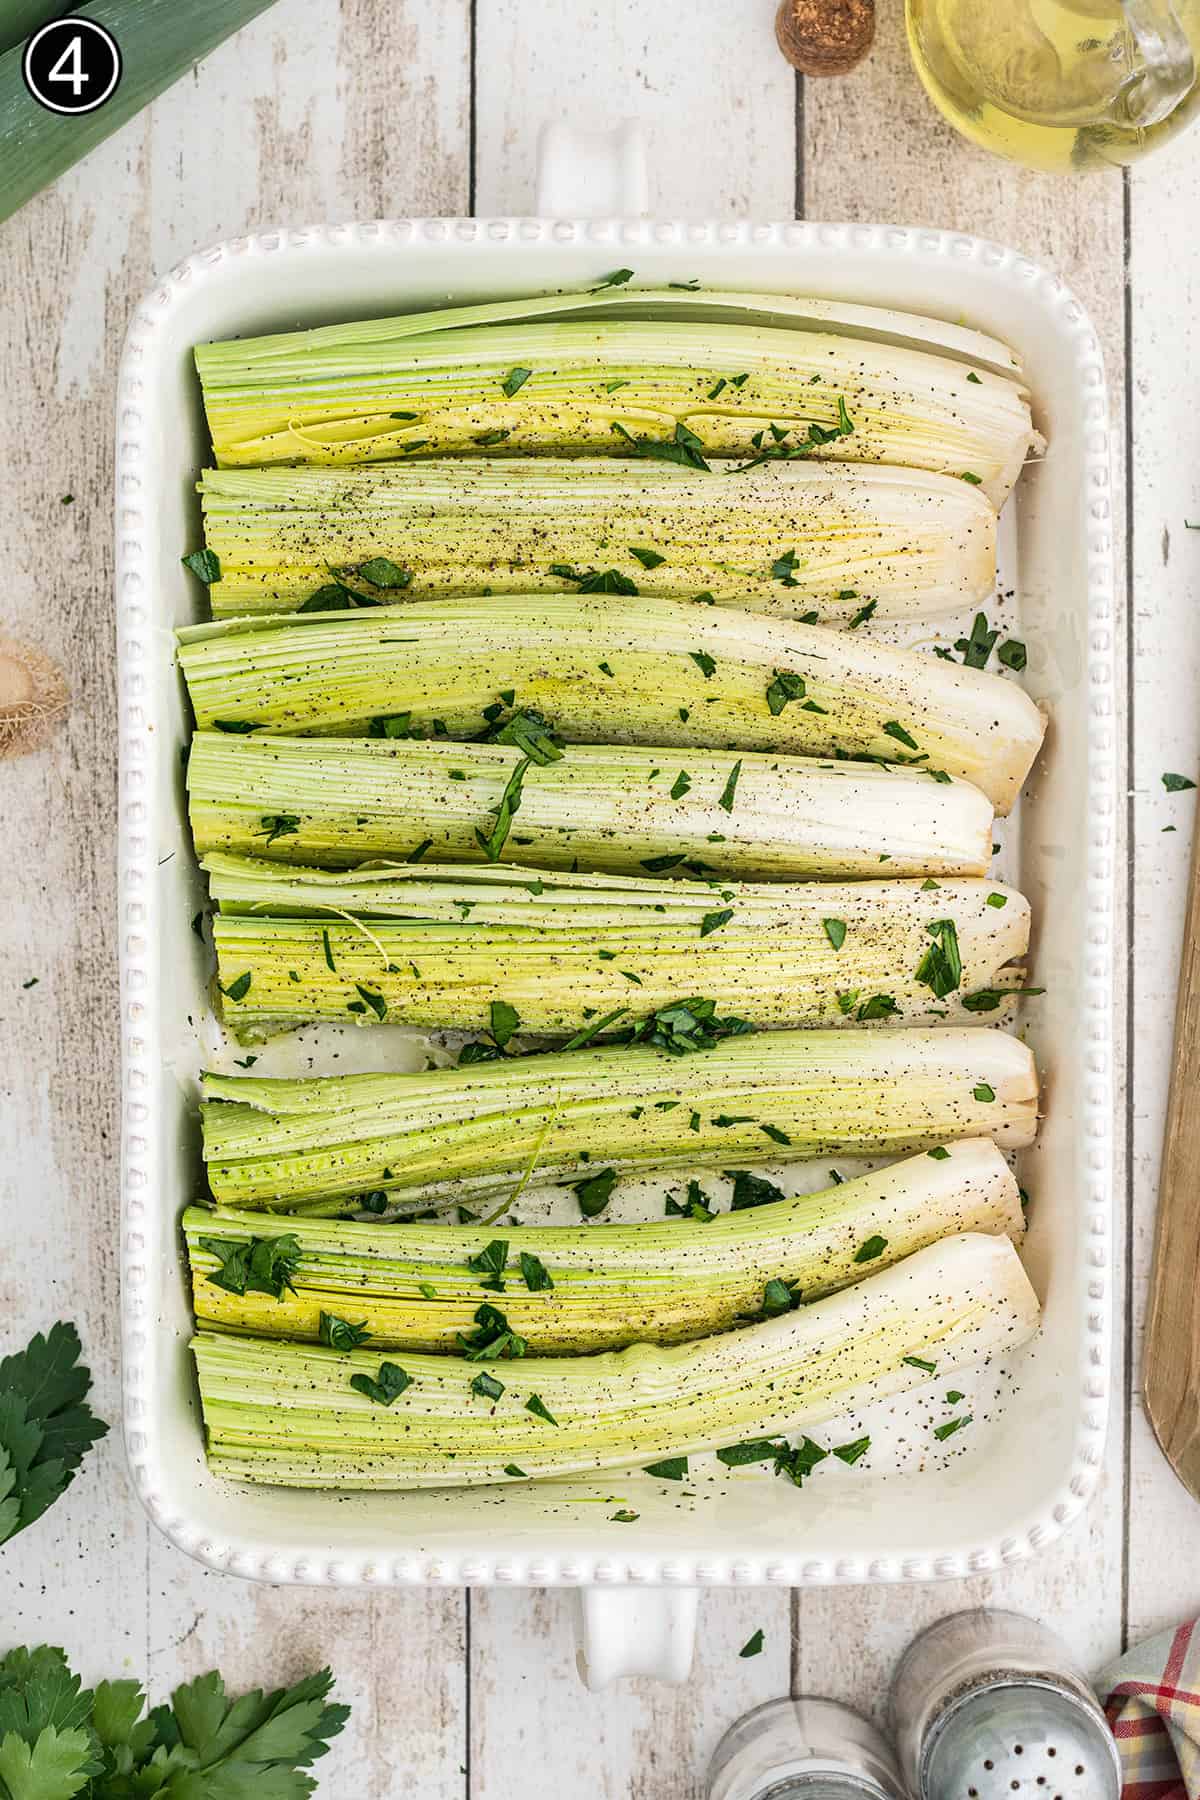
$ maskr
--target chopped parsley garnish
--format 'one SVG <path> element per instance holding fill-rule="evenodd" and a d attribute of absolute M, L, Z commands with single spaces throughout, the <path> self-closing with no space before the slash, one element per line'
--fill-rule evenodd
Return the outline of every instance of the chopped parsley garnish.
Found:
<path fill-rule="evenodd" d="M 483 1303 L 473 1314 L 477 1329 L 469 1335 L 458 1333 L 458 1340 L 467 1361 L 515 1360 L 525 1356 L 528 1341 L 511 1330 L 505 1314 L 489 1303 Z"/>
<path fill-rule="evenodd" d="M 847 1444 L 833 1447 L 832 1454 L 848 1466 L 853 1466 L 866 1454 L 870 1447 L 871 1440 L 869 1436 L 863 1436 Z"/>
<path fill-rule="evenodd" d="M 669 853 L 641 860 L 641 866 L 651 873 L 660 873 L 668 871 L 678 866 L 686 860 L 685 853 Z"/>
<path fill-rule="evenodd" d="M 257 835 L 264 835 L 268 846 L 280 837 L 297 834 L 299 829 L 300 819 L 298 815 L 282 813 L 274 815 L 263 815 L 260 819 L 260 831 Z"/>
<path fill-rule="evenodd" d="M 919 746 L 917 742 L 907 730 L 897 721 L 888 721 L 883 726 L 883 732 L 891 738 L 912 750 L 918 750 Z"/>
<path fill-rule="evenodd" d="M 1194 789 L 1197 785 L 1194 781 L 1182 775 L 1175 773 L 1164 773 L 1161 777 L 1163 785 L 1167 792 L 1176 792 Z"/>
<path fill-rule="evenodd" d="M 207 1277 L 209 1282 L 237 1296 L 250 1292 L 262 1292 L 282 1301 L 285 1291 L 296 1292 L 292 1276 L 303 1254 L 299 1241 L 292 1233 L 268 1238 L 232 1239 L 201 1237 L 199 1241 L 200 1247 L 219 1259 L 221 1268 Z"/>
<path fill-rule="evenodd" d="M 662 1008 L 632 1028 L 627 1041 L 634 1043 L 646 1043 L 675 1055 L 704 1051 L 727 1037 L 744 1035 L 754 1030 L 750 1022 L 734 1016 L 719 1019 L 716 1015 L 716 1001 L 704 998 L 691 998 Z M 679 1104 L 675 1102 L 655 1102 L 660 1107 Z"/>
<path fill-rule="evenodd" d="M 886 994 L 876 994 L 859 1006 L 856 1016 L 859 1022 L 868 1022 L 899 1015 L 900 1010 L 893 996 Z"/>
<path fill-rule="evenodd" d="M 525 1471 L 515 1464 L 509 1464 L 504 1467 L 504 1473 L 512 1478 L 528 1479 Z"/>
<path fill-rule="evenodd" d="M 237 976 L 228 986 L 221 987 L 222 994 L 235 1003 L 241 1001 L 249 990 L 251 985 L 252 974 L 249 970 Z"/>
<path fill-rule="evenodd" d="M 964 471 L 959 473 L 959 478 L 966 482 L 977 486 L 982 484 L 982 477 L 976 473 L 968 471 Z"/>
<path fill-rule="evenodd" d="M 712 678 L 716 668 L 716 660 L 705 651 L 688 652 L 690 658 L 702 672 L 706 680 Z"/>
<path fill-rule="evenodd" d="M 686 771 L 680 769 L 670 790 L 671 799 L 679 799 L 690 791 L 691 784 L 690 777 Z"/>
<path fill-rule="evenodd" d="M 849 621 L 849 628 L 853 629 L 868 621 L 873 617 L 878 604 L 877 600 L 872 599 L 859 608 Z"/>
<path fill-rule="evenodd" d="M 856 1264 L 862 1264 L 875 1260 L 882 1255 L 888 1246 L 888 1240 L 880 1235 L 876 1234 L 869 1237 L 856 1251 L 853 1259 Z"/>
<path fill-rule="evenodd" d="M 780 1128 L 772 1124 L 766 1123 L 760 1123 L 759 1127 L 771 1141 L 784 1146 L 790 1145 L 793 1141 L 788 1134 Z"/>
<path fill-rule="evenodd" d="M 795 578 L 795 569 L 800 566 L 794 547 L 782 554 L 771 566 L 771 576 L 786 587 L 795 587 L 799 585 Z"/>
<path fill-rule="evenodd" d="M 631 553 L 646 570 L 653 570 L 667 561 L 666 556 L 650 548 L 631 545 L 628 547 Z"/>
<path fill-rule="evenodd" d="M 328 927 L 322 927 L 322 940 L 325 963 L 330 972 L 336 973 L 336 965 L 333 957 Z"/>
<path fill-rule="evenodd" d="M 702 939 L 714 932 L 727 923 L 734 915 L 734 908 L 724 908 L 704 915 L 701 921 L 699 934 Z"/>
<path fill-rule="evenodd" d="M 372 1335 L 364 1321 L 355 1324 L 337 1315 L 321 1310 L 319 1314 L 319 1340 L 321 1344 L 338 1351 L 346 1352 L 359 1347 Z"/>
<path fill-rule="evenodd" d="M 218 553 L 206 547 L 186 554 L 180 560 L 203 583 L 210 586 L 219 582 L 223 578 Z"/>
<path fill-rule="evenodd" d="M 520 1270 L 527 1289 L 531 1292 L 540 1292 L 552 1290 L 555 1283 L 539 1257 L 530 1252 L 522 1251 L 519 1257 Z"/>
<path fill-rule="evenodd" d="M 483 447 L 495 445 L 507 439 L 511 434 L 511 428 L 494 428 L 478 435 L 472 440 L 476 444 Z"/>
<path fill-rule="evenodd" d="M 766 699 L 771 715 L 776 717 L 780 715 L 789 702 L 804 700 L 806 693 L 806 680 L 794 672 L 775 670 L 766 689 Z"/>
<path fill-rule="evenodd" d="M 941 919 L 927 926 L 931 940 L 915 972 L 915 979 L 928 986 L 939 1000 L 946 998 L 960 986 L 962 974 L 961 960 L 956 928 L 952 919 Z"/>
<path fill-rule="evenodd" d="M 1022 672 L 1027 667 L 1027 651 L 1024 642 L 1015 640 L 1008 640 L 1001 645 L 997 653 L 999 662 L 1004 666 L 1016 672 Z"/>
<path fill-rule="evenodd" d="M 1003 908 L 1007 903 L 1008 896 L 994 891 L 988 894 L 986 901 L 987 906 L 997 909 Z"/>
<path fill-rule="evenodd" d="M 956 639 L 955 648 L 961 652 L 964 666 L 979 669 L 984 668 L 1000 633 L 998 629 L 990 629 L 985 615 L 982 611 L 975 614 L 970 637 Z"/>
<path fill-rule="evenodd" d="M 973 1096 L 976 1101 L 983 1103 L 995 1102 L 996 1097 L 994 1089 L 987 1082 L 981 1082 L 974 1087 Z"/>
<path fill-rule="evenodd" d="M 361 1373 L 350 1376 L 350 1386 L 377 1404 L 388 1407 L 412 1384 L 412 1378 L 398 1364 L 384 1360 L 380 1365 L 378 1377 L 374 1378 Z"/>
<path fill-rule="evenodd" d="M 470 1393 L 494 1401 L 499 1400 L 505 1391 L 505 1384 L 486 1371 L 480 1371 L 475 1376 L 470 1384 Z"/>
<path fill-rule="evenodd" d="M 939 1441 L 944 1441 L 968 1425 L 972 1422 L 972 1415 L 962 1415 L 934 1429 L 933 1436 Z"/>
<path fill-rule="evenodd" d="M 558 1421 L 551 1413 L 537 1394 L 531 1394 L 525 1404 L 525 1409 L 546 1422 L 557 1427 Z"/>
<path fill-rule="evenodd" d="M 507 1240 L 491 1240 L 479 1253 L 468 1258 L 467 1265 L 472 1271 L 482 1274 L 485 1278 L 480 1285 L 492 1291 L 503 1292 L 505 1287 L 504 1278 L 509 1246 Z"/>
<path fill-rule="evenodd" d="M 935 1146 L 926 1153 L 931 1159 L 940 1161 L 949 1159 L 950 1153 L 948 1149 L 944 1146 Z"/>
<path fill-rule="evenodd" d="M 495 818 L 491 831 L 486 834 L 479 828 L 475 827 L 475 836 L 479 845 L 484 851 L 489 861 L 498 861 L 511 830 L 513 818 L 521 805 L 524 777 L 533 759 L 525 754 L 512 771 L 495 812 Z"/>
<path fill-rule="evenodd" d="M 710 466 L 703 454 L 704 446 L 702 440 L 680 422 L 676 424 L 672 438 L 667 440 L 657 440 L 633 436 L 624 426 L 614 421 L 611 429 L 628 444 L 633 454 L 710 472 Z"/>
<path fill-rule="evenodd" d="M 844 943 L 847 932 L 847 926 L 844 920 L 836 918 L 824 918 L 822 923 L 825 934 L 835 951 L 840 951 Z"/>
<path fill-rule="evenodd" d="M 378 1020 L 382 1022 L 386 1019 L 388 1009 L 386 1001 L 380 992 L 369 989 L 355 982 L 356 989 L 362 1000 L 375 1014 Z"/>
<path fill-rule="evenodd" d="M 627 284 L 633 278 L 634 270 L 627 268 L 620 268 L 603 277 L 598 284 L 588 291 L 595 293 L 611 288 Z"/>
<path fill-rule="evenodd" d="M 724 788 L 718 800 L 718 804 L 728 813 L 732 814 L 736 790 L 742 767 L 742 759 L 738 758 L 731 769 Z"/>
<path fill-rule="evenodd" d="M 748 1658 L 758 1655 L 764 1648 L 764 1631 L 760 1628 L 754 1632 L 739 1652 L 739 1658 Z"/>
<path fill-rule="evenodd" d="M 911 1355 L 907 1355 L 901 1359 L 905 1365 L 914 1367 L 930 1375 L 936 1371 L 936 1363 Z"/>
<path fill-rule="evenodd" d="M 492 1037 L 499 1048 L 503 1050 L 520 1027 L 520 1018 L 516 1009 L 504 1000 L 494 1000 L 490 1007 L 490 1021 Z"/>
<path fill-rule="evenodd" d="M 513 366 L 505 376 L 501 385 L 504 393 L 507 397 L 513 397 L 526 382 L 530 379 L 532 372 L 531 368 L 520 366 Z"/>
<path fill-rule="evenodd" d="M 639 1512 L 624 1508 L 611 1515 L 610 1522 L 631 1523 L 636 1522 L 640 1517 Z"/>
<path fill-rule="evenodd" d="M 606 1209 L 618 1178 L 617 1171 L 610 1167 L 572 1186 L 584 1218 L 596 1217 Z"/>
<path fill-rule="evenodd" d="M 765 1285 L 761 1308 L 762 1315 L 767 1318 L 780 1316 L 797 1308 L 800 1304 L 800 1294 L 794 1287 L 779 1278 L 772 1278 Z"/>
<path fill-rule="evenodd" d="M 783 1190 L 769 1180 L 748 1170 L 728 1170 L 724 1172 L 733 1184 L 731 1207 L 732 1211 L 749 1209 L 786 1198 Z"/>
<path fill-rule="evenodd" d="M 645 1466 L 644 1472 L 659 1479 L 677 1481 L 687 1479 L 689 1471 L 687 1455 L 664 1459 L 654 1464 Z"/>

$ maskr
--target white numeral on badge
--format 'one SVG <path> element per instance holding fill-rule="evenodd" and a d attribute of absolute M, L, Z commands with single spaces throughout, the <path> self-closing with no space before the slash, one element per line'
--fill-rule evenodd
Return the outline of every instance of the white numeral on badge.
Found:
<path fill-rule="evenodd" d="M 88 79 L 83 67 L 82 38 L 76 34 L 71 40 L 48 74 L 47 80 L 64 83 L 70 82 L 74 96 L 78 99 Z"/>

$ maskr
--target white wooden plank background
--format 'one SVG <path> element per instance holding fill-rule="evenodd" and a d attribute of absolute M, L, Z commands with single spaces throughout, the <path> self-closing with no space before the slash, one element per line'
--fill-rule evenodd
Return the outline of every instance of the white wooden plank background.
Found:
<path fill-rule="evenodd" d="M 182 1676 L 219 1664 L 235 1682 L 273 1681 L 328 1658 L 355 1713 L 325 1772 L 324 1792 L 443 1800 L 695 1800 L 714 1739 L 743 1708 L 793 1687 L 819 1688 L 877 1707 L 894 1654 L 925 1619 L 983 1597 L 1056 1619 L 1089 1664 L 1200 1603 L 1200 1513 L 1163 1465 L 1132 1394 L 1149 1250 L 1193 797 L 1163 793 L 1160 772 L 1200 770 L 1199 536 L 1183 526 L 1200 515 L 1200 248 L 1179 221 L 1200 216 L 1200 139 L 1186 140 L 1133 174 L 1058 181 L 1011 169 L 962 144 L 930 112 L 905 61 L 899 0 L 880 0 L 877 50 L 848 81 L 797 83 L 774 50 L 771 0 L 608 0 L 564 6 L 561 0 L 282 0 L 0 232 L 1 564 L 7 576 L 0 625 L 41 642 L 69 669 L 75 700 L 68 727 L 46 754 L 0 770 L 5 855 L 0 864 L 0 1198 L 5 1226 L 0 1295 L 6 1345 L 60 1315 L 78 1318 L 97 1374 L 98 1406 L 116 1418 L 114 767 L 108 443 L 116 353 L 130 306 L 152 277 L 195 246 L 261 224 L 410 212 L 527 211 L 532 203 L 534 131 L 546 116 L 598 127 L 634 114 L 648 127 L 654 208 L 665 213 L 874 218 L 956 226 L 1015 243 L 1060 269 L 1080 292 L 1103 332 L 1119 418 L 1129 397 L 1131 555 L 1128 867 L 1134 914 L 1130 962 L 1128 1191 L 1122 1183 L 1120 1236 L 1129 1231 L 1131 1332 L 1114 1346 L 1116 1411 L 1104 1486 L 1083 1527 L 1040 1560 L 992 1582 L 920 1590 L 706 1596 L 693 1684 L 678 1692 L 636 1682 L 590 1697 L 573 1669 L 573 1595 L 439 1591 L 367 1597 L 262 1589 L 208 1574 L 175 1553 L 145 1524 L 111 1440 L 51 1515 L 0 1559 L 4 1644 L 47 1639 L 68 1645 L 85 1674 L 144 1672 L 158 1694 Z M 736 1652 L 761 1625 L 765 1652 L 745 1661 Z"/>

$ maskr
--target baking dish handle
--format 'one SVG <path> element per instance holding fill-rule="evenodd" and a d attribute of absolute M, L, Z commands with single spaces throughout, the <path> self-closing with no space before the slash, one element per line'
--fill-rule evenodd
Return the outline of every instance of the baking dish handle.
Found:
<path fill-rule="evenodd" d="M 649 212 L 648 183 L 644 138 L 640 126 L 630 118 L 608 131 L 580 131 L 559 120 L 545 123 L 540 132 L 537 157 L 536 212 L 542 218 L 601 218 L 644 215 Z"/>
<path fill-rule="evenodd" d="M 592 1587 L 582 1589 L 579 1663 L 581 1678 L 592 1691 L 603 1689 L 622 1676 L 646 1676 L 677 1684 L 687 1681 L 692 1667 L 699 1591 L 695 1588 Z"/>

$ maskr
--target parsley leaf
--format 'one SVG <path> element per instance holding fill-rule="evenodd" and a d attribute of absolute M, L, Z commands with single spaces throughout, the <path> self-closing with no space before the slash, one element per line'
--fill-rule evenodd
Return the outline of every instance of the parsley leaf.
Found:
<path fill-rule="evenodd" d="M 206 585 L 212 585 L 221 581 L 222 577 L 221 566 L 218 553 L 206 547 L 186 554 L 181 559 L 182 563 Z"/>
<path fill-rule="evenodd" d="M 248 1239 L 200 1237 L 198 1241 L 200 1247 L 218 1259 L 221 1268 L 206 1277 L 209 1282 L 237 1296 L 250 1292 L 262 1292 L 282 1301 L 285 1291 L 296 1292 L 292 1277 L 303 1255 L 298 1238 L 292 1233 L 267 1238 L 253 1237 Z"/>
<path fill-rule="evenodd" d="M 744 1659 L 758 1655 L 764 1648 L 764 1631 L 760 1628 L 754 1632 L 739 1652 L 739 1657 Z"/>
<path fill-rule="evenodd" d="M 73 1324 L 57 1322 L 46 1335 L 36 1334 L 24 1350 L 0 1359 L 0 1544 L 38 1519 L 69 1485 L 88 1448 L 107 1433 L 108 1426 L 93 1415 L 85 1400 L 91 1385 L 90 1370 L 79 1362 L 80 1340 Z M 3 1667 L 0 1663 L 0 1703 L 4 1692 Z"/>
<path fill-rule="evenodd" d="M 507 397 L 513 397 L 531 377 L 533 371 L 527 367 L 513 366 L 502 380 L 502 390 Z"/>
<path fill-rule="evenodd" d="M 1164 773 L 1161 777 L 1164 788 L 1168 792 L 1176 792 L 1194 789 L 1197 785 L 1194 781 L 1182 775 L 1175 773 Z"/>
<path fill-rule="evenodd" d="M 412 1383 L 413 1378 L 398 1365 L 386 1360 L 380 1363 L 378 1378 L 373 1378 L 361 1372 L 350 1376 L 350 1386 L 378 1405 L 390 1407 Z"/>
<path fill-rule="evenodd" d="M 372 1335 L 364 1321 L 355 1324 L 337 1315 L 321 1310 L 319 1314 L 319 1340 L 321 1344 L 336 1350 L 345 1352 L 359 1347 Z"/>
<path fill-rule="evenodd" d="M 806 683 L 803 677 L 793 672 L 774 670 L 772 678 L 766 689 L 766 698 L 770 713 L 775 717 L 779 716 L 789 702 L 804 700 L 806 693 Z"/>
<path fill-rule="evenodd" d="M 524 777 L 533 759 L 526 754 L 516 765 L 506 784 L 495 812 L 494 822 L 491 831 L 486 834 L 479 828 L 475 827 L 475 838 L 490 862 L 498 861 L 509 836 L 513 819 L 521 804 Z"/>
<path fill-rule="evenodd" d="M 596 1217 L 606 1209 L 618 1178 L 615 1168 L 607 1168 L 572 1186 L 584 1218 Z"/>

